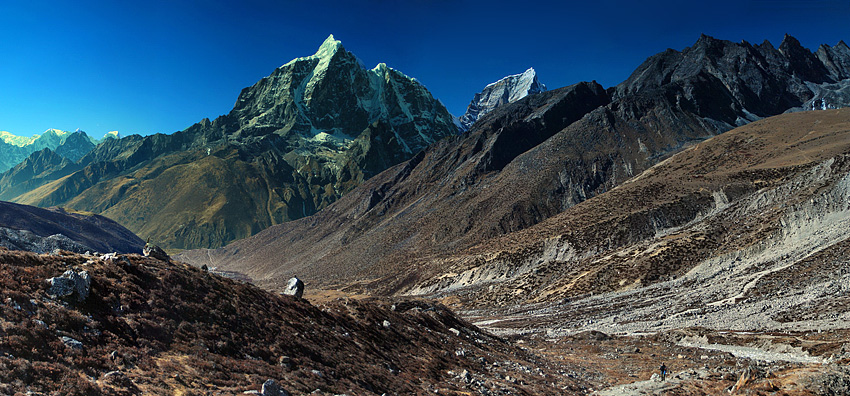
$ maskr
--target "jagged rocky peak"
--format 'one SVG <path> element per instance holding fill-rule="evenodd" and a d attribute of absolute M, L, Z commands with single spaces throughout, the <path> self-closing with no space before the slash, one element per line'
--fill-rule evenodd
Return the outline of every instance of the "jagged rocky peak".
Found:
<path fill-rule="evenodd" d="M 786 33 L 779 47 L 779 51 L 789 60 L 790 71 L 803 80 L 816 83 L 833 82 L 836 80 L 830 78 L 829 73 L 823 63 L 809 50 L 802 46 L 798 40 Z"/>
<path fill-rule="evenodd" d="M 459 118 L 460 128 L 464 131 L 470 129 L 474 122 L 497 107 L 514 102 L 524 97 L 547 90 L 546 86 L 539 81 L 536 72 L 532 67 L 522 73 L 508 76 L 488 85 L 480 92 L 476 94 L 468 107 L 466 113 Z"/>
<path fill-rule="evenodd" d="M 786 35 L 777 49 L 768 41 L 754 46 L 745 41 L 737 43 L 702 35 L 693 46 L 677 51 L 671 49 L 648 58 L 627 80 L 617 86 L 613 95 L 615 101 L 638 96 L 645 102 L 687 111 L 699 116 L 716 134 L 756 120 L 789 111 L 819 108 L 838 108 L 850 104 L 850 82 L 843 78 L 845 70 L 845 46 L 822 47 L 817 55 L 805 48 L 792 36 Z M 618 106 L 620 112 L 640 111 L 639 106 Z"/>
<path fill-rule="evenodd" d="M 829 71 L 834 80 L 841 80 L 850 78 L 850 48 L 843 40 L 831 47 L 827 45 L 823 44 L 817 50 L 816 55 L 819 59 Z"/>
<path fill-rule="evenodd" d="M 275 70 L 271 75 L 242 91 L 231 114 L 239 124 L 238 133 L 242 137 L 268 134 L 276 131 L 282 134 L 293 131 L 308 139 L 343 149 L 370 125 L 378 121 L 387 122 L 398 135 L 405 152 L 415 153 L 438 139 L 456 132 L 451 115 L 418 81 L 381 63 L 372 69 L 366 69 L 356 57 L 344 48 L 341 42 L 330 35 L 313 55 L 294 59 Z"/>
<path fill-rule="evenodd" d="M 42 206 L 64 205 L 108 215 L 131 229 L 159 241 L 162 246 L 178 248 L 217 247 L 235 239 L 244 238 L 267 227 L 316 213 L 376 174 L 410 158 L 435 141 L 458 133 L 452 115 L 418 81 L 382 63 L 370 70 L 330 35 L 312 55 L 296 58 L 274 69 L 269 76 L 242 90 L 231 112 L 212 121 L 205 119 L 175 134 L 133 135 L 118 139 L 106 139 L 77 162 L 82 168 L 67 174 L 68 167 L 53 166 L 54 171 L 10 193 L 10 199 Z M 141 173 L 155 176 L 138 189 L 115 189 L 106 187 L 124 177 L 134 179 Z M 181 178 L 181 192 L 163 195 L 170 178 Z M 167 155 L 177 159 L 164 166 L 158 159 Z M 0 195 L 13 190 L 0 182 Z M 218 206 L 224 196 L 227 204 Z M 197 166 L 183 167 L 186 162 Z"/>

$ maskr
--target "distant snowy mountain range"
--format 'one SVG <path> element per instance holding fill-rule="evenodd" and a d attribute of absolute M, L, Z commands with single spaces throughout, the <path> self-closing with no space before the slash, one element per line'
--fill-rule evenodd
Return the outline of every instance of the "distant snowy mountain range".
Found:
<path fill-rule="evenodd" d="M 55 129 L 48 129 L 43 134 L 30 136 L 18 136 L 6 131 L 0 131 L 0 172 L 4 172 L 20 163 L 33 153 L 47 148 L 68 159 L 75 162 L 90 151 L 98 144 L 108 139 L 113 139 L 121 137 L 118 131 L 112 131 L 105 134 L 103 138 L 96 139 L 79 130 L 72 132 Z"/>

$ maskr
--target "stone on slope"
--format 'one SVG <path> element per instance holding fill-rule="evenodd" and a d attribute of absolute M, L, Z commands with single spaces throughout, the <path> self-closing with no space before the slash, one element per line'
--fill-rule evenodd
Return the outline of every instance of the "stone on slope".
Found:
<path fill-rule="evenodd" d="M 296 277 L 292 277 L 288 282 L 282 294 L 295 296 L 297 298 L 302 298 L 304 289 L 304 284 L 301 280 Z"/>
<path fill-rule="evenodd" d="M 60 276 L 47 279 L 51 286 L 46 293 L 53 298 L 67 298 L 72 299 L 77 302 L 84 302 L 90 293 L 91 279 L 87 271 L 76 272 L 72 270 L 68 270 Z"/>
<path fill-rule="evenodd" d="M 289 393 L 281 388 L 280 384 L 276 380 L 272 379 L 268 379 L 263 385 L 260 394 L 263 396 L 289 396 Z"/>
<path fill-rule="evenodd" d="M 147 243 L 143 249 L 143 255 L 147 257 L 151 257 L 159 260 L 169 262 L 170 258 L 168 254 L 161 248 L 159 246 Z"/>

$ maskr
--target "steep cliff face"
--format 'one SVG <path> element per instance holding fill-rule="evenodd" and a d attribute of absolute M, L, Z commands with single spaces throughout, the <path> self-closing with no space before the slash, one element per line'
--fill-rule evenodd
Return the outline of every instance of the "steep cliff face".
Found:
<path fill-rule="evenodd" d="M 61 205 L 100 213 L 116 220 L 145 237 L 171 248 L 214 247 L 251 235 L 271 225 L 310 215 L 324 208 L 373 175 L 412 156 L 439 139 L 458 133 L 449 112 L 418 81 L 382 64 L 368 70 L 331 35 L 314 55 L 292 60 L 241 92 L 231 112 L 212 121 L 206 120 L 171 135 L 134 136 L 106 140 L 80 160 L 81 170 L 40 185 L 9 199 L 39 206 Z"/>
<path fill-rule="evenodd" d="M 533 68 L 530 68 L 523 73 L 505 77 L 495 82 L 488 85 L 480 92 L 476 93 L 468 107 L 466 113 L 459 117 L 461 131 L 468 131 L 476 121 L 499 106 L 514 102 L 526 96 L 546 91 L 547 89 L 545 85 L 539 82 L 536 72 Z"/>
<path fill-rule="evenodd" d="M 534 95 L 501 107 L 484 116 L 469 133 L 435 145 L 420 156 L 380 174 L 326 210 L 304 220 L 268 229 L 255 237 L 218 250 L 186 253 L 186 260 L 225 266 L 248 273 L 271 288 L 294 272 L 330 284 L 379 279 L 370 285 L 370 291 L 400 292 L 422 281 L 451 272 L 445 258 L 493 237 L 526 229 L 593 197 L 603 194 L 683 149 L 750 121 L 796 109 L 816 96 L 812 87 L 818 86 L 840 97 L 842 92 L 828 87 L 848 81 L 835 81 L 825 66 L 804 70 L 815 58 L 789 36 L 778 51 L 767 43 L 757 46 L 703 37 L 682 52 L 670 50 L 649 58 L 623 83 L 607 90 L 591 82 Z"/>

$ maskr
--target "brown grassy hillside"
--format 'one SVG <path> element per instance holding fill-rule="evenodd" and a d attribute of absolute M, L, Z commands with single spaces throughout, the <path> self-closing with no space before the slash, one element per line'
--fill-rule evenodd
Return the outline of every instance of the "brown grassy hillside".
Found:
<path fill-rule="evenodd" d="M 381 302 L 340 299 L 317 307 L 306 300 L 277 295 L 178 263 L 168 263 L 134 254 L 106 260 L 76 254 L 42 255 L 0 249 L 0 394 L 32 392 L 64 395 L 129 394 L 236 394 L 259 387 L 267 379 L 277 379 L 290 394 L 378 394 L 467 394 L 472 391 L 527 395 L 578 391 L 582 385 L 576 380 L 556 374 L 550 366 L 459 319 L 438 304 L 412 301 Z M 45 280 L 68 270 L 87 271 L 91 278 L 91 293 L 82 303 L 53 299 L 46 294 L 50 286 Z M 75 348 L 65 337 L 81 342 Z"/>

